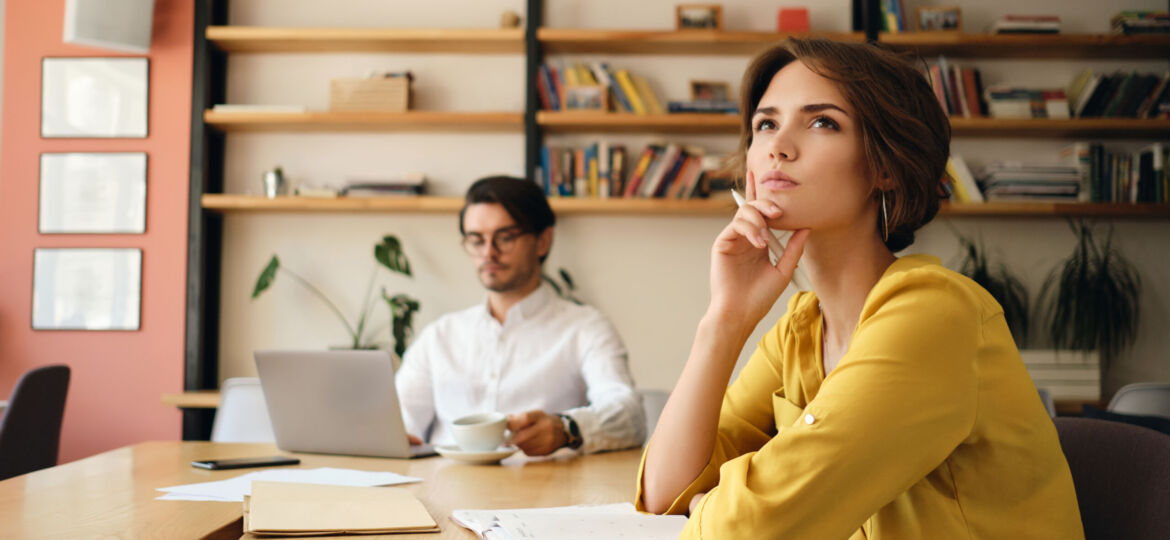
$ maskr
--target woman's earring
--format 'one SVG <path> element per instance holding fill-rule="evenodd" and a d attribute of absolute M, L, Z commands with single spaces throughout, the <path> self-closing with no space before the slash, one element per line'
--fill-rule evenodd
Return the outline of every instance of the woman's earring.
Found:
<path fill-rule="evenodd" d="M 883 242 L 888 241 L 888 215 L 887 211 L 886 202 L 885 192 L 883 190 L 881 193 L 881 203 L 882 215 L 883 219 L 882 224 Z"/>

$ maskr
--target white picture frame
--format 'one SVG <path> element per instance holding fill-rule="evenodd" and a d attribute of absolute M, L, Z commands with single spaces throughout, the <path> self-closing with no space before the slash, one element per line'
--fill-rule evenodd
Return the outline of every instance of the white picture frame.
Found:
<path fill-rule="evenodd" d="M 143 234 L 146 226 L 147 154 L 143 152 L 71 152 L 67 153 L 41 153 L 40 160 L 38 229 L 41 234 Z"/>
<path fill-rule="evenodd" d="M 149 62 L 147 58 L 128 57 L 50 57 L 42 59 L 41 136 L 45 138 L 146 138 L 148 133 Z"/>
<path fill-rule="evenodd" d="M 140 325 L 142 250 L 135 248 L 36 248 L 34 252 L 32 326 L 33 330 L 138 330 Z"/>

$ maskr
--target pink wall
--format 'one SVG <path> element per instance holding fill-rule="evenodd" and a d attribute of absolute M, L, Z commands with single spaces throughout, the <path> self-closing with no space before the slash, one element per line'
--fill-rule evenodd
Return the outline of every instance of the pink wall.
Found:
<path fill-rule="evenodd" d="M 70 364 L 72 375 L 62 433 L 60 461 L 65 462 L 139 441 L 180 438 L 180 416 L 175 408 L 160 404 L 160 394 L 182 391 L 187 219 L 194 8 L 190 0 L 157 0 L 150 60 L 149 137 L 145 139 L 41 139 L 39 124 L 41 58 L 47 56 L 124 56 L 103 50 L 62 43 L 64 0 L 6 0 L 2 132 L 0 143 L 0 400 L 9 394 L 20 374 L 32 367 L 52 363 Z M 141 324 L 137 332 L 32 331 L 31 323 L 33 249 L 39 247 L 135 247 L 143 249 Z M 144 151 L 148 154 L 147 201 L 147 227 L 145 235 L 42 235 L 37 233 L 39 153 L 67 151 Z"/>

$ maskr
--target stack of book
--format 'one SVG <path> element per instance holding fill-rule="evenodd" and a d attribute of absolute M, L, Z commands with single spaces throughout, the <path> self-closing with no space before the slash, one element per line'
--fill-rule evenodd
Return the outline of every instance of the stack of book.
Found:
<path fill-rule="evenodd" d="M 1090 69 L 1086 69 L 1074 79 L 1070 87 L 1070 100 L 1074 117 L 1149 118 L 1170 118 L 1170 73 L 1163 75 L 1116 72 L 1110 75 L 1096 75 Z"/>
<path fill-rule="evenodd" d="M 1097 352 L 1038 350 L 1019 350 L 1020 354 L 1027 370 L 1037 387 L 1047 389 L 1054 399 L 1069 399 L 1096 400 L 1100 398 L 1100 370 Z"/>
<path fill-rule="evenodd" d="M 945 56 L 940 56 L 937 62 L 929 67 L 925 74 L 942 108 L 949 115 L 967 118 L 988 116 L 987 104 L 982 101 L 983 91 L 983 82 L 979 70 L 968 66 L 961 66 L 947 60 Z"/>
<path fill-rule="evenodd" d="M 671 113 L 704 113 L 727 114 L 734 114 L 738 112 L 738 106 L 736 102 L 728 100 L 692 100 L 688 101 L 672 101 L 668 102 L 668 111 Z"/>
<path fill-rule="evenodd" d="M 1058 88 L 1032 88 L 1002 85 L 997 85 L 986 88 L 984 95 L 991 118 L 1035 118 L 1070 119 L 1069 103 L 1065 90 Z"/>
<path fill-rule="evenodd" d="M 542 109 L 552 111 L 566 110 L 565 105 L 566 88 L 577 86 L 601 86 L 605 88 L 607 102 L 612 105 L 605 109 L 617 112 L 640 114 L 664 114 L 665 112 L 658 97 L 645 79 L 624 69 L 614 69 L 606 62 L 550 62 L 540 65 L 537 81 L 537 90 Z"/>
<path fill-rule="evenodd" d="M 670 143 L 652 143 L 636 155 L 628 153 L 625 146 L 615 145 L 602 141 L 579 148 L 543 146 L 537 177 L 548 196 L 595 198 L 653 198 L 686 199 L 703 195 L 702 182 L 705 172 L 718 167 L 718 158 L 707 156 L 702 148 Z"/>
<path fill-rule="evenodd" d="M 349 180 L 343 188 L 339 190 L 339 195 L 352 197 L 403 196 L 417 196 L 426 194 L 426 180 L 424 175 L 420 173 L 407 174 L 402 180 L 362 179 Z"/>
<path fill-rule="evenodd" d="M 1061 29 L 1061 22 L 1059 17 L 1055 15 L 1004 15 L 992 23 L 988 31 L 993 34 L 1058 34 Z"/>
<path fill-rule="evenodd" d="M 1081 178 L 1079 169 L 1075 166 L 1052 164 L 1034 164 L 1018 162 L 995 162 L 986 168 L 979 180 L 986 198 L 990 201 L 1061 202 L 1077 202 L 1080 186 Z"/>
<path fill-rule="evenodd" d="M 1084 199 L 1094 202 L 1137 203 L 1170 203 L 1170 172 L 1165 165 L 1170 157 L 1170 146 L 1160 143 L 1154 143 L 1133 152 L 1119 151 L 1106 151 L 1100 143 L 1079 142 L 1068 147 L 1060 153 L 1070 163 L 1075 165 L 1082 180 L 1082 188 L 1089 194 Z"/>
<path fill-rule="evenodd" d="M 1161 34 L 1170 33 L 1170 12 L 1138 11 L 1122 11 L 1111 18 L 1111 26 L 1114 33 L 1127 35 L 1144 34 Z"/>

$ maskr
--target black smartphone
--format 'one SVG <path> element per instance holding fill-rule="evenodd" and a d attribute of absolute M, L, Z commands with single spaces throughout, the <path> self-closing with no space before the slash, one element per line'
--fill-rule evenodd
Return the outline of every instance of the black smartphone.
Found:
<path fill-rule="evenodd" d="M 226 459 L 200 460 L 191 462 L 192 467 L 215 470 L 273 466 L 292 465 L 296 465 L 300 463 L 300 459 L 284 456 L 267 456 L 263 457 Z"/>

